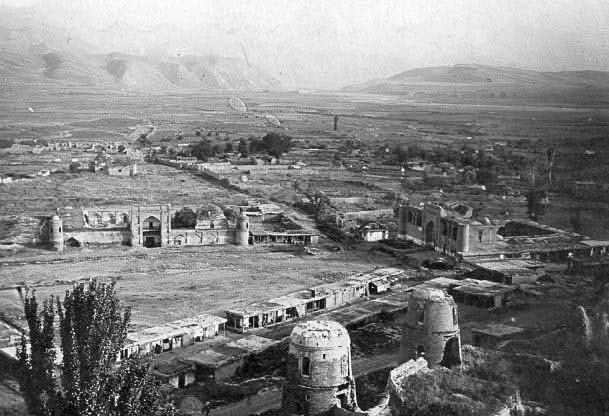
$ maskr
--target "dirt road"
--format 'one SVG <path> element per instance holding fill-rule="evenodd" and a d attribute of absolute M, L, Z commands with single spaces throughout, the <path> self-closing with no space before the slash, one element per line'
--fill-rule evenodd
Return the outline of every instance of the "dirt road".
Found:
<path fill-rule="evenodd" d="M 249 397 L 236 403 L 235 403 L 210 410 L 210 416 L 246 416 L 257 413 L 261 413 L 281 406 L 282 394 L 282 390 L 274 390 L 258 395 Z M 353 372 L 356 377 L 378 370 L 388 367 L 394 367 L 398 365 L 398 358 L 397 354 L 385 354 L 374 357 L 353 361 Z"/>

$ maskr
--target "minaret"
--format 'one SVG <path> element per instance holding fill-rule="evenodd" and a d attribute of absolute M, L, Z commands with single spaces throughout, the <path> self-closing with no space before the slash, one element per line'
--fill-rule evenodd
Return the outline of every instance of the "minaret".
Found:
<path fill-rule="evenodd" d="M 235 244 L 239 246 L 247 246 L 249 241 L 249 220 L 247 216 L 242 213 L 241 212 L 238 218 L 237 218 L 235 234 Z"/>
<path fill-rule="evenodd" d="M 52 215 L 50 222 L 50 243 L 53 250 L 58 251 L 63 251 L 64 249 L 63 224 L 61 218 L 57 215 Z"/>

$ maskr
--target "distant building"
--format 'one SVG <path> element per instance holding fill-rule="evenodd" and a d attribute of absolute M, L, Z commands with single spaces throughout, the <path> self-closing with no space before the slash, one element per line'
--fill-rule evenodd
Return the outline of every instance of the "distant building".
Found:
<path fill-rule="evenodd" d="M 356 230 L 355 233 L 359 238 L 367 242 L 373 242 L 388 239 L 389 235 L 387 228 L 380 224 L 375 222 L 373 222 L 365 225 Z"/>
<path fill-rule="evenodd" d="M 94 245 L 126 245 L 148 247 L 233 244 L 244 246 L 255 244 L 278 244 L 315 245 L 319 239 L 316 231 L 307 229 L 283 214 L 272 214 L 274 209 L 272 204 L 259 204 L 261 209 L 240 213 L 227 209 L 227 215 L 223 209 L 213 204 L 190 208 L 196 218 L 192 228 L 175 228 L 172 223 L 178 212 L 167 203 L 157 205 L 140 205 L 82 209 L 80 215 L 73 213 L 63 218 L 58 217 L 59 223 L 51 230 L 48 240 L 62 239 L 66 248 Z M 61 237 L 55 235 L 57 229 L 62 229 Z"/>
<path fill-rule="evenodd" d="M 587 237 L 561 230 L 532 221 L 523 219 L 513 220 L 494 220 L 486 217 L 475 218 L 471 207 L 458 203 L 427 203 L 421 206 L 403 205 L 399 207 L 398 239 L 408 240 L 454 257 L 465 257 L 482 256 L 496 258 L 516 256 L 541 260 L 566 260 L 568 252 L 588 252 L 590 246 Z M 609 241 L 595 242 L 597 251 L 603 248 L 609 247 Z"/>

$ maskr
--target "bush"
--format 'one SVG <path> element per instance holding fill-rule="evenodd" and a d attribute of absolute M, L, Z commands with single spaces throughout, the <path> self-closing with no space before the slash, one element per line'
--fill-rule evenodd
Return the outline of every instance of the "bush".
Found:
<path fill-rule="evenodd" d="M 210 142 L 206 140 L 202 140 L 202 141 L 191 147 L 191 154 L 199 160 L 206 161 L 210 157 L 214 157 L 215 153 L 214 149 Z"/>
<path fill-rule="evenodd" d="M 185 207 L 178 211 L 177 211 L 175 215 L 172 220 L 171 226 L 176 229 L 185 228 L 195 228 L 197 219 L 196 213 L 192 209 Z"/>

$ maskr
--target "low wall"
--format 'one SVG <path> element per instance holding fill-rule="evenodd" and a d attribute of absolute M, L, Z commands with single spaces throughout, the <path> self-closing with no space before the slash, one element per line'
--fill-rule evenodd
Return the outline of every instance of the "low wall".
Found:
<path fill-rule="evenodd" d="M 344 218 L 349 218 L 368 219 L 377 218 L 383 216 L 389 216 L 394 217 L 393 209 L 388 208 L 386 209 L 371 210 L 365 211 L 361 211 L 347 212 L 343 213 Z"/>
<path fill-rule="evenodd" d="M 169 234 L 169 245 L 179 246 L 180 245 L 194 246 L 199 245 L 218 245 L 235 244 L 235 229 L 214 229 L 206 230 L 184 229 L 172 229 Z"/>
<path fill-rule="evenodd" d="M 102 231 L 94 230 L 96 231 L 90 230 L 76 231 L 64 232 L 64 242 L 66 242 L 72 238 L 77 241 L 81 245 L 112 244 L 117 245 L 123 244 L 130 245 L 132 236 L 131 231 L 127 229 L 122 230 Z"/>

